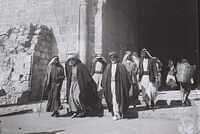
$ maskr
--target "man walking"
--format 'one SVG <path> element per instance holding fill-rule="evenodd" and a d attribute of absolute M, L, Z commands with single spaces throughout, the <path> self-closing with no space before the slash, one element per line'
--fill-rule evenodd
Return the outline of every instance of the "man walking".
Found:
<path fill-rule="evenodd" d="M 53 57 L 51 61 L 50 61 L 48 65 L 47 72 L 44 82 L 44 88 L 46 93 L 47 91 L 48 95 L 48 100 L 47 107 L 46 111 L 49 112 L 53 112 L 51 116 L 59 116 L 59 112 L 58 111 L 61 105 L 60 97 L 60 93 L 63 81 L 65 76 L 64 75 L 64 69 L 62 65 L 60 64 L 58 56 L 54 56 L 56 57 Z"/>
<path fill-rule="evenodd" d="M 132 55 L 130 51 L 126 51 L 126 52 L 123 59 L 122 64 L 125 65 L 126 68 L 128 72 L 129 76 L 131 80 L 131 87 L 129 93 L 129 105 L 133 105 L 134 107 L 135 108 L 138 103 L 139 99 L 138 101 L 139 90 L 138 85 L 137 74 L 138 70 L 136 62 L 135 63 L 132 57 Z"/>
<path fill-rule="evenodd" d="M 102 100 L 103 96 L 102 85 L 101 87 L 103 73 L 107 64 L 105 59 L 101 54 L 97 54 L 94 59 L 92 63 L 91 73 L 92 77 L 96 83 L 97 84 L 97 88 L 98 94 L 100 99 Z"/>
<path fill-rule="evenodd" d="M 66 61 L 65 68 L 66 68 L 67 86 L 67 101 L 70 107 L 70 111 L 73 113 L 72 118 L 79 117 L 83 117 L 87 115 L 88 114 L 103 114 L 103 109 L 97 93 L 97 87 L 95 82 L 92 78 L 85 64 L 82 63 L 78 57 L 78 55 L 76 54 L 72 54 L 70 58 Z"/>
<path fill-rule="evenodd" d="M 113 116 L 113 120 L 118 120 L 124 117 L 128 110 L 128 93 L 131 86 L 131 82 L 126 69 L 124 65 L 119 62 L 119 57 L 117 53 L 116 52 L 112 52 L 108 54 L 111 62 L 112 63 L 108 64 L 104 72 L 102 82 L 102 86 L 104 90 L 105 97 L 108 107 L 109 111 L 111 112 Z"/>
<path fill-rule="evenodd" d="M 143 99 L 146 104 L 147 108 L 149 108 L 149 106 L 154 107 L 155 102 L 154 102 L 156 98 L 157 88 L 158 76 L 157 69 L 156 65 L 155 60 L 152 59 L 152 57 L 149 52 L 145 49 L 144 48 L 141 52 L 141 57 L 140 61 L 139 74 L 140 84 L 142 89 Z"/>

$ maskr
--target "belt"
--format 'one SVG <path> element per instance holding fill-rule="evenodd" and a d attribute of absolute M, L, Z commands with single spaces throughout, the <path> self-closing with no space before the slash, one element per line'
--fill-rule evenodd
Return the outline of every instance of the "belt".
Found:
<path fill-rule="evenodd" d="M 102 74 L 104 72 L 99 71 L 95 71 L 96 74 Z"/>
<path fill-rule="evenodd" d="M 144 70 L 143 75 L 149 75 L 149 71 L 145 71 Z"/>

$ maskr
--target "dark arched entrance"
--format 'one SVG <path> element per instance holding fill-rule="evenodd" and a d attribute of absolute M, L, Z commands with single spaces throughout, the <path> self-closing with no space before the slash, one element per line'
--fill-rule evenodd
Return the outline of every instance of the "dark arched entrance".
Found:
<path fill-rule="evenodd" d="M 171 59 L 177 62 L 183 58 L 187 58 L 190 63 L 198 65 L 199 63 L 199 37 L 198 30 L 199 26 L 198 19 L 198 11 L 197 0 L 135 0 L 106 0 L 104 3 L 102 13 L 102 46 L 104 55 L 106 56 L 108 52 L 113 50 L 117 51 L 122 55 L 125 50 L 139 51 L 143 48 L 147 48 L 153 56 L 159 57 L 166 67 L 167 61 Z"/>

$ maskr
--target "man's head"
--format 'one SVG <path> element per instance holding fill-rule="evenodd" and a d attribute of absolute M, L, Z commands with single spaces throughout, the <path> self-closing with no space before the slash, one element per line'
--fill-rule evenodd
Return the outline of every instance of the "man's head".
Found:
<path fill-rule="evenodd" d="M 141 58 L 145 58 L 146 56 L 146 49 L 142 49 L 140 55 L 141 53 Z"/>
<path fill-rule="evenodd" d="M 129 50 L 124 53 L 130 55 L 131 55 L 131 50 L 130 52 Z"/>
<path fill-rule="evenodd" d="M 119 60 L 119 56 L 116 52 L 112 51 L 114 52 L 110 52 L 109 55 L 109 56 L 111 63 L 117 63 Z"/>
<path fill-rule="evenodd" d="M 134 51 L 132 54 L 132 56 L 138 57 L 138 52 Z"/>
<path fill-rule="evenodd" d="M 96 60 L 97 59 L 101 59 L 102 58 L 102 54 L 98 53 L 96 54 L 95 55 Z"/>
<path fill-rule="evenodd" d="M 126 60 L 132 60 L 131 53 L 131 51 L 126 51 L 124 57 L 126 57 Z"/>
<path fill-rule="evenodd" d="M 168 66 L 172 66 L 173 64 L 173 60 L 170 59 L 168 62 Z"/>
<path fill-rule="evenodd" d="M 145 49 L 145 48 L 141 50 L 141 58 L 154 58 L 152 56 L 147 49 Z"/>
<path fill-rule="evenodd" d="M 127 58 L 127 60 L 132 61 L 133 61 L 132 56 L 130 54 Z"/>
<path fill-rule="evenodd" d="M 59 57 L 57 56 L 53 56 L 53 57 L 49 63 L 49 65 L 56 64 L 56 65 L 59 64 Z"/>
<path fill-rule="evenodd" d="M 184 58 L 180 61 L 183 63 L 188 63 L 188 60 Z"/>
<path fill-rule="evenodd" d="M 80 62 L 79 57 L 77 53 L 70 53 L 69 55 L 68 53 L 67 61 L 70 66 L 75 66 L 76 65 L 79 60 Z"/>
<path fill-rule="evenodd" d="M 55 57 L 55 63 L 58 64 L 59 64 L 59 57 L 57 57 L 59 56 Z"/>
<path fill-rule="evenodd" d="M 76 60 L 73 58 L 71 58 L 71 60 L 70 58 L 68 62 L 69 66 L 75 66 L 76 64 Z"/>

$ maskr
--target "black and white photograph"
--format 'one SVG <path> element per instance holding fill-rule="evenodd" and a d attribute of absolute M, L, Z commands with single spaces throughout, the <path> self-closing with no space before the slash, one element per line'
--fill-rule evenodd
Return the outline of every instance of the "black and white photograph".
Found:
<path fill-rule="evenodd" d="M 0 0 L 0 134 L 200 134 L 200 0 Z"/>

